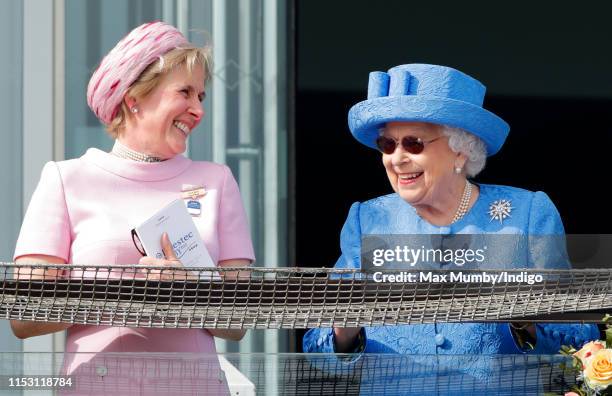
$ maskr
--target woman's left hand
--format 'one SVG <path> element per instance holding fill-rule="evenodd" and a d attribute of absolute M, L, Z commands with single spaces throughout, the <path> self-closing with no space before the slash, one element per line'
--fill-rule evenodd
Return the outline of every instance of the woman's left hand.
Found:
<path fill-rule="evenodd" d="M 231 341 L 240 341 L 246 333 L 247 329 L 207 329 L 211 335 Z M 230 267 L 235 268 L 244 267 L 246 268 L 250 266 L 251 262 L 250 260 L 242 259 L 232 259 L 219 262 L 218 267 Z M 251 276 L 249 271 L 224 271 L 220 273 L 224 280 L 234 280 L 238 278 L 243 278 L 247 279 Z"/>
<path fill-rule="evenodd" d="M 151 269 L 147 270 L 147 279 L 164 280 L 186 280 L 189 274 L 187 271 L 180 270 L 174 271 L 168 268 L 164 269 L 163 267 L 171 267 L 169 268 L 183 267 L 181 261 L 177 258 L 173 249 L 167 233 L 162 233 L 161 245 L 165 258 L 163 259 L 158 259 L 153 257 L 145 256 L 139 260 L 139 264 L 149 266 L 162 267 L 160 270 Z"/>

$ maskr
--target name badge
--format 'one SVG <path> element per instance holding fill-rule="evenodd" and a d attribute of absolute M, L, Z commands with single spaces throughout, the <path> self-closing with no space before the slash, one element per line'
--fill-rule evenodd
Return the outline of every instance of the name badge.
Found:
<path fill-rule="evenodd" d="M 189 200 L 187 203 L 187 209 L 190 214 L 194 216 L 200 216 L 201 214 L 201 204 L 199 201 L 195 200 Z"/>
<path fill-rule="evenodd" d="M 200 199 L 205 196 L 207 192 L 204 186 L 200 185 L 183 184 L 181 191 L 181 198 L 186 200 L 186 204 L 188 212 L 193 216 L 201 216 L 201 206 Z"/>

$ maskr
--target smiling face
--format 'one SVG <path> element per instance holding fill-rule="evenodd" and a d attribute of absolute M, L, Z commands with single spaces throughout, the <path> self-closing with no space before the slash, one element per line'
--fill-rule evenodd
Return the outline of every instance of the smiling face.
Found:
<path fill-rule="evenodd" d="M 392 154 L 382 154 L 383 163 L 392 188 L 407 202 L 416 207 L 435 207 L 444 206 L 447 202 L 454 203 L 457 192 L 457 186 L 463 188 L 465 176 L 454 174 L 455 166 L 463 167 L 466 159 L 464 155 L 453 152 L 448 145 L 448 138 L 442 132 L 442 127 L 434 124 L 415 122 L 391 122 L 386 125 L 383 135 L 400 143 L 405 136 L 412 136 L 421 139 L 425 144 L 424 150 L 418 154 L 412 154 L 408 152 L 399 143 Z"/>
<path fill-rule="evenodd" d="M 155 88 L 146 97 L 139 99 L 130 98 L 126 96 L 126 102 L 129 108 L 136 106 L 138 112 L 129 114 L 125 129 L 119 136 L 121 142 L 130 148 L 139 152 L 166 159 L 185 152 L 186 146 L 186 141 L 190 133 L 200 122 L 204 114 L 202 103 L 205 95 L 204 90 L 205 75 L 202 65 L 195 65 L 190 73 L 184 64 L 173 69 L 163 76 Z"/>

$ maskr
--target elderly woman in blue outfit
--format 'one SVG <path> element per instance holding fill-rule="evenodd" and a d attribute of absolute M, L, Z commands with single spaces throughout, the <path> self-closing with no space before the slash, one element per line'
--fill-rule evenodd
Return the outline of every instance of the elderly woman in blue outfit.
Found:
<path fill-rule="evenodd" d="M 484 168 L 486 157 L 496 154 L 502 146 L 509 131 L 508 123 L 482 107 L 485 88 L 480 82 L 463 73 L 449 67 L 421 64 L 409 64 L 395 67 L 386 72 L 374 72 L 370 74 L 367 99 L 353 106 L 349 113 L 349 127 L 354 137 L 361 143 L 382 153 L 382 161 L 394 193 L 352 205 L 341 233 L 341 254 L 335 268 L 360 268 L 362 234 L 477 234 L 564 235 L 563 225 L 555 206 L 544 192 L 533 192 L 517 188 L 497 185 L 476 184 L 470 180 Z M 555 354 L 565 342 L 577 346 L 600 335 L 595 325 L 562 324 L 449 323 L 359 328 L 310 329 L 303 338 L 304 352 L 350 352 L 393 353 L 423 355 L 458 354 L 483 355 L 531 352 Z M 559 253 L 538 249 L 532 249 L 522 255 L 515 251 L 514 259 L 506 261 L 502 268 L 532 268 L 545 269 L 568 268 L 568 262 L 559 258 Z M 469 369 L 474 376 L 486 375 L 486 368 L 478 363 Z M 444 262 L 435 266 L 417 263 L 412 269 L 446 269 Z"/>

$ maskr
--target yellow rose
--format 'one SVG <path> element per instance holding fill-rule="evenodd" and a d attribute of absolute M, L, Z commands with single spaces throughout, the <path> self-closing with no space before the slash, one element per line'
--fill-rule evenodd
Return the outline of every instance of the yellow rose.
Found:
<path fill-rule="evenodd" d="M 593 354 L 592 358 L 588 359 L 588 362 L 584 371 L 584 376 L 590 388 L 597 387 L 604 390 L 608 385 L 612 384 L 612 349 L 602 349 Z"/>
<path fill-rule="evenodd" d="M 605 344 L 600 341 L 591 341 L 583 346 L 580 350 L 574 353 L 573 356 L 577 358 L 581 361 L 583 370 L 586 366 L 589 359 L 590 360 L 596 352 L 600 350 L 605 348 Z"/>

